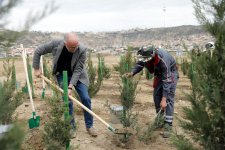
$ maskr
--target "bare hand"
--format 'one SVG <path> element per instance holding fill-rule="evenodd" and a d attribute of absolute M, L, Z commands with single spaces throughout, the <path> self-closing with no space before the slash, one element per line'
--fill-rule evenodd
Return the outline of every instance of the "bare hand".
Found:
<path fill-rule="evenodd" d="M 121 76 L 127 78 L 133 77 L 133 73 L 131 71 L 130 73 L 126 73 Z"/>
<path fill-rule="evenodd" d="M 68 89 L 68 95 L 72 95 L 72 89 L 73 85 L 71 84 L 69 84 Z"/>
<path fill-rule="evenodd" d="M 39 78 L 40 77 L 42 73 L 40 69 L 35 69 L 34 72 L 35 76 Z"/>
<path fill-rule="evenodd" d="M 167 97 L 162 97 L 162 99 L 160 105 L 163 111 L 165 111 L 167 105 L 166 98 Z"/>
<path fill-rule="evenodd" d="M 70 95 L 71 97 L 72 93 L 72 89 L 68 89 L 68 95 Z"/>

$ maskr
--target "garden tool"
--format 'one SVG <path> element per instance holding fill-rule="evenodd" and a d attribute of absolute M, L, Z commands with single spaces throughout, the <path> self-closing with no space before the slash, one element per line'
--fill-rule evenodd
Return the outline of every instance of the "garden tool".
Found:
<path fill-rule="evenodd" d="M 26 52 L 24 49 L 22 52 L 22 57 L 24 65 L 26 77 L 27 84 L 28 90 L 30 101 L 32 108 L 32 119 L 31 117 L 28 121 L 29 127 L 30 129 L 34 128 L 39 127 L 40 123 L 40 116 L 37 116 L 35 110 L 33 101 L 31 87 L 30 88 L 30 83 L 28 75 L 26 56 Z"/>
<path fill-rule="evenodd" d="M 42 80 L 42 99 L 44 99 L 45 95 L 45 82 L 43 78 Z M 43 57 L 42 55 L 40 60 L 41 68 L 42 73 L 44 73 L 43 64 Z"/>
<path fill-rule="evenodd" d="M 156 116 L 155 116 L 155 123 L 157 123 L 155 124 L 156 125 L 156 127 L 159 127 L 160 126 L 160 119 L 162 119 L 162 118 L 160 118 L 161 115 L 163 110 L 162 109 L 161 107 L 157 114 L 156 114 Z M 168 102 L 167 105 L 170 104 L 171 102 Z M 165 115 L 165 111 L 163 113 Z M 164 119 L 164 118 L 163 119 Z"/>
<path fill-rule="evenodd" d="M 130 135 L 134 134 L 134 130 L 133 132 L 132 129 L 129 128 L 117 129 L 114 128 L 100 117 L 92 111 L 85 106 L 80 102 L 73 97 L 74 96 L 69 95 L 69 99 L 73 100 L 76 103 L 86 111 L 90 114 L 95 117 L 106 126 L 107 126 L 107 128 L 115 134 L 124 134 L 122 135 L 132 134 Z M 41 75 L 41 78 L 45 80 L 45 82 L 46 82 L 56 89 L 62 93 L 64 93 L 64 91 L 58 86 L 52 83 L 52 81 L 51 81 L 47 78 L 45 76 Z"/>
<path fill-rule="evenodd" d="M 157 113 L 155 117 L 156 119 L 155 123 L 157 124 L 155 124 L 157 128 L 160 124 L 159 125 L 160 120 L 160 116 L 162 111 L 162 109 L 161 107 L 158 113 Z"/>

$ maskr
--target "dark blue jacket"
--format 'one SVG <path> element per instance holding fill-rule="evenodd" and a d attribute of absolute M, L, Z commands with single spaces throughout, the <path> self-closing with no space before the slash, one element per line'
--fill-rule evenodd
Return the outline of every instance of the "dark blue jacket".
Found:
<path fill-rule="evenodd" d="M 163 89 L 163 96 L 166 97 L 167 97 L 168 93 L 169 93 L 171 85 L 172 84 L 177 80 L 177 75 L 175 80 L 175 76 L 172 74 L 176 73 L 177 74 L 176 62 L 173 56 L 166 51 L 162 49 L 157 49 L 156 52 L 157 57 L 158 55 L 158 59 L 159 59 L 157 64 L 150 63 L 148 62 L 144 62 L 138 61 L 132 71 L 134 75 L 138 73 L 145 67 L 149 70 L 150 73 L 154 73 L 155 78 L 158 78 L 158 85 L 161 85 L 162 83 Z"/>

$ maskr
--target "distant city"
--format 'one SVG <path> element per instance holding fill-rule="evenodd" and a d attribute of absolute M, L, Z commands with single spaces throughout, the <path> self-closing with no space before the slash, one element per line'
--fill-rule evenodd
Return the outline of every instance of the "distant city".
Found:
<path fill-rule="evenodd" d="M 198 46 L 202 49 L 206 43 L 213 40 L 212 36 L 211 36 L 203 30 L 202 30 L 200 26 L 180 26 L 178 27 L 164 28 L 142 29 L 136 29 L 124 31 L 112 32 L 90 33 L 92 32 L 79 33 L 78 31 L 79 41 L 91 50 L 91 52 L 96 53 L 108 54 L 117 55 L 125 52 L 128 48 L 128 46 L 135 47 L 133 48 L 137 49 L 142 46 L 146 46 L 152 44 L 156 46 L 156 47 L 160 47 L 165 49 L 169 51 L 177 52 L 178 56 L 183 51 L 185 51 L 184 44 L 188 51 Z M 26 49 L 28 55 L 32 55 L 35 49 L 40 45 L 55 39 L 63 38 L 63 33 L 55 32 L 37 32 L 33 31 L 35 32 L 30 32 L 25 36 L 18 39 L 12 47 L 8 51 L 0 50 L 0 57 L 16 57 L 21 56 L 22 49 Z M 23 48 L 20 47 L 23 46 Z"/>

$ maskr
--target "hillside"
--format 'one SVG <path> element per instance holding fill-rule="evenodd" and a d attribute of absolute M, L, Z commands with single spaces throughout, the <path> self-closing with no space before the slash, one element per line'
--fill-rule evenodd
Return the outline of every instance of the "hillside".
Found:
<path fill-rule="evenodd" d="M 123 31 L 111 32 L 101 32 L 97 33 L 87 32 L 83 33 L 77 32 L 78 36 L 79 34 L 80 41 L 90 48 L 94 48 L 98 50 L 113 47 L 124 47 L 128 45 L 135 46 L 140 46 L 150 44 L 163 45 L 168 48 L 173 48 L 181 46 L 184 43 L 190 46 L 196 44 L 201 45 L 207 42 L 212 40 L 212 37 L 208 34 L 199 26 L 181 26 L 177 27 L 162 28 L 142 29 L 135 29 Z M 41 32 L 33 31 L 28 33 L 25 37 L 18 39 L 16 43 L 19 44 L 23 43 L 25 47 L 36 46 L 42 43 L 47 42 L 55 38 L 62 38 L 64 33 L 54 32 L 44 32 L 46 33 Z"/>

